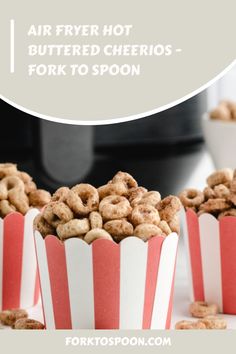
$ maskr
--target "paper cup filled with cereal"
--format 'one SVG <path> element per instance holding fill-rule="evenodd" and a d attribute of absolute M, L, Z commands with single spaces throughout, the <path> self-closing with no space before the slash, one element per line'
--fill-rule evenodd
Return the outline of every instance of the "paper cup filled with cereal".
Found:
<path fill-rule="evenodd" d="M 159 193 L 139 186 L 132 176 L 123 172 L 118 172 L 109 183 L 97 189 L 88 184 L 79 184 L 70 189 L 66 187 L 59 188 L 52 197 L 51 201 L 35 219 L 35 237 L 45 321 L 47 329 L 140 329 L 159 328 L 164 329 L 170 327 L 176 254 L 179 229 L 178 212 L 182 204 L 177 197 L 170 196 L 162 200 Z"/>
<path fill-rule="evenodd" d="M 208 114 L 204 114 L 202 123 L 204 136 L 206 143 L 211 155 L 215 165 L 217 169 L 221 169 L 227 166 L 231 168 L 235 168 L 236 164 L 236 153 L 235 155 L 236 147 L 236 103 L 229 101 L 222 101 L 218 106 Z"/>
<path fill-rule="evenodd" d="M 221 312 L 231 314 L 236 314 L 236 170 L 226 169 L 222 169 L 211 174 L 207 179 L 207 185 L 203 191 L 192 189 L 187 189 L 180 194 L 180 198 L 185 208 L 184 219 L 184 236 L 186 243 L 187 254 L 189 263 L 190 275 L 191 294 L 192 300 L 201 301 L 205 301 L 218 304 Z"/>
<path fill-rule="evenodd" d="M 0 166 L 0 309 L 23 308 L 27 308 L 32 306 L 37 303 L 39 296 L 39 284 L 37 272 L 37 265 L 34 242 L 33 231 L 33 221 L 42 206 L 48 203 L 51 197 L 49 193 L 43 190 L 37 189 L 35 184 L 32 179 L 26 172 L 18 171 L 16 164 L 6 163 L 1 163 Z"/>

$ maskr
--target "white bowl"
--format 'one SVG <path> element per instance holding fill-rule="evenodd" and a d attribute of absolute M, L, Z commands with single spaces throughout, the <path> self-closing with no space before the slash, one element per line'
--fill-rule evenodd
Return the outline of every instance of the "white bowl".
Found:
<path fill-rule="evenodd" d="M 226 167 L 234 169 L 236 168 L 236 122 L 225 122 L 218 120 L 214 120 L 210 119 L 208 113 L 204 113 L 202 120 L 202 125 L 204 137 L 208 148 L 211 155 L 214 163 L 217 169 L 221 169 Z"/>

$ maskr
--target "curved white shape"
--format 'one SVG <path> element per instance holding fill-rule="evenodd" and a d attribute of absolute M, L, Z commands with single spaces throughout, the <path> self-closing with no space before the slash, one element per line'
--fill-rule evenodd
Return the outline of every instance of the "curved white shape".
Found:
<path fill-rule="evenodd" d="M 82 240 L 73 238 L 65 241 L 65 247 L 67 270 L 69 292 L 71 313 L 72 328 L 77 329 L 95 329 L 94 308 L 94 301 L 93 278 L 93 271 L 92 248 Z"/>
<path fill-rule="evenodd" d="M 119 118 L 110 119 L 85 121 L 83 120 L 76 120 L 53 117 L 48 115 L 41 114 L 15 103 L 9 99 L 0 94 L 0 99 L 1 99 L 12 106 L 26 113 L 39 118 L 54 122 L 76 125 L 100 125 L 120 123 L 134 120 L 146 117 L 155 114 L 173 107 L 187 100 L 201 92 L 210 86 L 215 82 L 225 75 L 235 64 L 236 60 L 234 60 L 231 64 L 214 78 L 202 86 L 198 89 L 183 97 L 173 102 L 155 109 L 138 114 Z"/>
<path fill-rule="evenodd" d="M 120 245 L 120 316 L 120 324 L 119 329 L 142 329 L 143 314 L 145 290 L 146 273 L 147 263 L 147 256 L 148 244 L 144 242 L 136 237 L 128 237 L 122 241 Z"/>
<path fill-rule="evenodd" d="M 35 248 L 33 230 L 33 221 L 35 217 L 39 214 L 39 210 L 34 208 L 29 210 L 25 216 L 24 223 L 24 232 L 23 251 L 22 268 L 21 281 L 20 308 L 25 308 L 29 307 L 29 304 L 32 304 L 32 299 L 34 299 L 35 283 L 36 276 L 37 272 L 37 262 L 35 252 Z"/>
<path fill-rule="evenodd" d="M 161 253 L 158 272 L 157 279 L 156 293 L 155 294 L 153 309 L 151 324 L 151 329 L 161 329 L 165 328 L 166 324 L 167 317 L 173 278 L 175 266 L 176 256 L 178 241 L 179 236 L 175 233 L 172 233 L 166 237 L 162 244 Z"/>
<path fill-rule="evenodd" d="M 37 256 L 38 264 L 40 275 L 40 281 L 42 293 L 42 297 L 43 305 L 44 310 L 45 322 L 47 326 L 47 329 L 55 329 L 55 325 L 53 308 L 50 281 L 48 266 L 46 250 L 45 242 L 41 235 L 38 231 L 35 231 L 35 239 Z"/>
<path fill-rule="evenodd" d="M 214 303 L 218 304 L 221 312 L 222 312 L 223 303 L 222 302 L 222 286 L 221 265 L 220 242 L 220 238 L 219 221 L 213 216 L 209 214 L 203 214 L 199 217 L 200 239 L 201 255 L 203 276 L 203 280 L 205 299 L 207 302 Z"/>

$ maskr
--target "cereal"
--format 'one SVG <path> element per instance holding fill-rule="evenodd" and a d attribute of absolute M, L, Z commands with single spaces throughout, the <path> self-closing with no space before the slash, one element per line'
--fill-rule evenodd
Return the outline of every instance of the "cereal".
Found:
<path fill-rule="evenodd" d="M 222 219 L 220 218 L 228 216 L 232 216 L 236 217 L 236 209 L 232 208 L 230 209 L 229 209 L 220 213 L 218 217 L 218 219 Z"/>
<path fill-rule="evenodd" d="M 229 188 L 228 188 L 223 184 L 219 184 L 214 187 L 214 193 L 216 198 L 221 198 L 228 199 L 230 195 L 230 191 Z"/>
<path fill-rule="evenodd" d="M 175 324 L 175 329 L 180 330 L 185 330 L 202 329 L 206 329 L 206 327 L 204 323 L 199 321 L 199 322 L 190 321 L 184 320 L 180 321 Z"/>
<path fill-rule="evenodd" d="M 104 225 L 104 229 L 118 242 L 122 240 L 124 238 L 133 235 L 133 233 L 134 229 L 132 224 L 126 220 L 124 219 L 120 219 L 116 220 L 111 220 L 105 223 Z"/>
<path fill-rule="evenodd" d="M 60 187 L 53 195 L 51 199 L 53 201 L 67 202 L 66 201 L 67 197 L 70 190 L 68 187 Z"/>
<path fill-rule="evenodd" d="M 204 203 L 200 205 L 200 210 L 204 211 L 206 213 L 215 213 L 226 210 L 226 209 L 230 208 L 230 204 L 225 199 L 221 198 L 217 198 L 215 199 L 208 199 L 207 202 Z"/>
<path fill-rule="evenodd" d="M 162 200 L 157 204 L 157 209 L 159 212 L 161 219 L 162 219 L 168 222 L 179 212 L 181 208 L 181 204 L 180 199 L 175 196 L 170 195 Z"/>
<path fill-rule="evenodd" d="M 154 191 L 150 191 L 145 193 L 144 193 L 139 197 L 134 198 L 132 202 L 132 206 L 134 206 L 138 204 L 146 204 L 151 205 L 155 207 L 161 200 L 161 196 L 159 192 Z"/>
<path fill-rule="evenodd" d="M 49 203 L 43 208 L 40 215 L 35 218 L 34 224 L 34 228 L 40 232 L 44 238 L 48 233 L 56 236 L 62 241 L 72 237 L 82 238 L 85 242 L 90 243 L 99 238 L 103 238 L 114 241 L 118 243 L 127 237 L 134 236 L 141 238 L 143 241 L 147 241 L 150 237 L 158 235 L 165 237 L 173 231 L 179 233 L 179 219 L 178 214 L 181 204 L 178 198 L 173 196 L 169 196 L 161 201 L 161 196 L 159 192 L 155 191 L 149 191 L 143 187 L 139 187 L 137 183 L 131 175 L 120 171 L 107 184 L 102 186 L 97 189 L 91 185 L 82 183 L 70 189 L 66 187 L 60 187 L 52 196 Z M 30 199 L 39 194 L 36 191 L 29 194 Z M 35 199 L 34 203 L 39 204 Z"/>
<path fill-rule="evenodd" d="M 203 191 L 204 197 L 205 200 L 212 199 L 216 197 L 214 190 L 210 187 L 206 186 L 208 187 L 205 187 Z M 183 205 L 185 205 L 184 201 L 182 199 Z"/>
<path fill-rule="evenodd" d="M 72 209 L 73 212 L 79 216 L 84 216 L 88 215 L 91 211 L 95 211 L 98 209 L 99 201 L 99 195 L 97 190 L 92 185 L 88 184 L 82 184 L 82 183 L 73 187 L 69 192 L 67 198 L 67 202 L 68 206 Z"/>
<path fill-rule="evenodd" d="M 17 166 L 16 164 L 8 163 L 0 163 L 0 179 L 1 179 L 7 176 L 11 175 L 15 175 L 17 172 Z"/>
<path fill-rule="evenodd" d="M 3 325 L 10 326 L 14 325 L 14 324 L 18 319 L 27 318 L 28 316 L 27 312 L 25 310 L 21 309 L 11 309 L 9 310 L 5 310 L 1 312 L 0 313 L 0 321 Z"/>
<path fill-rule="evenodd" d="M 44 218 L 42 214 L 39 214 L 35 217 L 34 222 L 34 229 L 39 231 L 42 235 L 44 237 L 46 237 L 48 235 L 54 235 L 55 233 L 55 228 L 49 224 L 47 222 Z"/>
<path fill-rule="evenodd" d="M 73 219 L 73 213 L 70 209 L 65 203 L 61 202 L 50 202 L 44 209 L 42 213 L 43 216 L 48 223 L 52 226 L 56 228 L 59 224 L 65 223 Z"/>
<path fill-rule="evenodd" d="M 16 211 L 16 207 L 14 205 L 10 204 L 11 203 L 7 200 L 0 200 L 0 214 L 4 217 L 10 213 Z"/>
<path fill-rule="evenodd" d="M 193 317 L 202 318 L 206 316 L 212 315 L 216 315 L 219 312 L 218 305 L 214 304 L 208 304 L 207 302 L 201 301 L 197 301 L 190 304 L 190 305 L 189 309 L 190 313 Z"/>
<path fill-rule="evenodd" d="M 108 196 L 103 199 L 100 203 L 99 207 L 99 211 L 104 219 L 104 220 L 108 220 L 119 219 L 127 217 L 130 213 L 132 208 L 131 207 L 129 202 L 125 197 L 121 196 L 111 195 L 113 196 Z"/>
<path fill-rule="evenodd" d="M 140 224 L 146 223 L 158 225 L 160 221 L 160 217 L 158 211 L 152 205 L 144 204 L 146 205 L 141 204 L 136 206 L 135 206 L 132 211 L 130 219 L 131 220 L 133 225 L 136 226 Z"/>
<path fill-rule="evenodd" d="M 89 216 L 90 225 L 91 229 L 98 228 L 102 228 L 103 226 L 103 221 L 102 217 L 99 212 L 94 211 L 90 213 Z"/>
<path fill-rule="evenodd" d="M 38 189 L 31 191 L 29 194 L 29 201 L 30 205 L 37 207 L 42 207 L 48 203 L 50 202 L 51 198 L 51 194 L 48 192 L 44 190 L 40 189 Z"/>
<path fill-rule="evenodd" d="M 25 318 L 21 318 L 16 321 L 13 328 L 16 330 L 41 330 L 45 329 L 45 325 L 40 322 L 33 319 Z"/>
<path fill-rule="evenodd" d="M 123 182 L 115 182 L 117 183 L 113 183 L 107 184 L 98 188 L 98 192 L 100 200 L 106 197 L 107 196 L 113 195 L 117 195 L 121 196 L 126 195 L 128 190 L 126 186 Z"/>
<path fill-rule="evenodd" d="M 175 231 L 174 229 L 173 231 L 165 220 L 161 220 L 158 225 L 158 226 L 162 231 L 165 235 L 167 235 L 171 233 L 172 231 L 176 232 Z"/>
<path fill-rule="evenodd" d="M 25 172 L 19 171 L 17 169 L 17 165 L 9 163 L 1 164 L 0 165 L 0 217 L 4 217 L 10 213 L 15 211 L 19 212 L 24 215 L 26 214 L 31 207 L 35 207 L 40 208 L 49 202 L 51 197 L 49 193 L 42 190 L 38 190 L 30 175 Z"/>
<path fill-rule="evenodd" d="M 126 185 L 127 189 L 135 188 L 139 186 L 138 185 L 135 179 L 129 174 L 128 173 L 119 171 L 113 178 L 111 183 L 122 182 Z"/>
<path fill-rule="evenodd" d="M 187 207 L 199 207 L 200 205 L 204 200 L 204 194 L 200 191 L 196 189 L 185 189 L 179 196 L 179 197 L 182 203 Z"/>
<path fill-rule="evenodd" d="M 112 240 L 112 238 L 110 234 L 106 231 L 103 229 L 96 228 L 96 229 L 91 230 L 85 235 L 84 240 L 86 242 L 89 244 L 96 240 L 97 239 L 103 239 Z"/>
<path fill-rule="evenodd" d="M 128 198 L 131 205 L 132 206 L 134 206 L 133 202 L 137 197 L 137 200 L 140 200 L 143 194 L 147 192 L 148 192 L 146 188 L 142 187 L 136 187 L 129 189 L 129 193 Z"/>
<path fill-rule="evenodd" d="M 84 235 L 90 230 L 90 227 L 89 220 L 86 218 L 82 219 L 73 219 L 68 222 L 63 224 L 59 224 L 56 229 L 58 235 L 62 240 L 73 237 L 78 237 Z"/>
<path fill-rule="evenodd" d="M 208 315 L 210 316 L 206 316 L 197 322 L 200 324 L 204 324 L 207 330 L 208 329 L 226 329 L 227 327 L 227 323 L 223 318 L 215 316 L 216 315 Z"/>
<path fill-rule="evenodd" d="M 232 181 L 233 175 L 233 171 L 230 169 L 221 169 L 223 170 L 219 170 L 213 173 L 207 178 L 207 182 L 208 186 L 212 188 L 217 185 L 230 183 Z"/>
<path fill-rule="evenodd" d="M 209 115 L 210 117 L 210 119 L 216 120 L 220 120 L 226 122 L 232 121 L 236 119 L 236 103 L 231 101 L 225 100 L 223 101 L 221 101 L 218 106 L 211 111 Z"/>
<path fill-rule="evenodd" d="M 142 223 L 144 224 L 139 224 L 134 230 L 134 236 L 141 238 L 143 241 L 147 241 L 149 239 L 154 236 L 168 236 L 157 226 L 152 224 L 146 223 Z"/>

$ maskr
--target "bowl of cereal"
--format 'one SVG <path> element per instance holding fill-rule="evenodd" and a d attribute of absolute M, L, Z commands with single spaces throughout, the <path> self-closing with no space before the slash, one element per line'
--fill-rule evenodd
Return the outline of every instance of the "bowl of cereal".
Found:
<path fill-rule="evenodd" d="M 208 114 L 204 114 L 202 122 L 203 132 L 206 143 L 215 165 L 217 169 L 221 169 L 226 166 L 231 168 L 235 168 L 236 164 L 236 156 L 234 152 L 236 151 L 236 103 L 229 101 L 222 101 L 218 106 Z"/>
<path fill-rule="evenodd" d="M 37 303 L 39 296 L 39 282 L 37 272 L 37 265 L 34 242 L 33 231 L 33 220 L 40 210 L 50 199 L 50 194 L 46 191 L 38 189 L 30 176 L 25 172 L 19 171 L 16 165 L 11 163 L 1 163 L 0 166 L 0 309 L 3 310 L 14 308 L 27 308 L 32 306 Z"/>
<path fill-rule="evenodd" d="M 96 188 L 89 184 L 81 183 L 71 188 L 61 187 L 53 195 L 50 202 L 35 219 L 35 241 L 40 277 L 44 314 L 47 329 L 140 329 L 159 328 L 170 328 L 176 255 L 178 241 L 179 227 L 178 213 L 182 205 L 177 197 L 171 196 L 161 199 L 159 192 L 140 187 L 132 176 L 124 172 L 118 172 L 106 185 Z"/>
<path fill-rule="evenodd" d="M 198 301 L 204 301 L 218 304 L 221 312 L 231 314 L 236 314 L 236 218 L 236 170 L 232 170 L 227 168 L 212 173 L 207 179 L 207 184 L 203 191 L 195 189 L 187 189 L 180 193 L 179 197 L 185 209 L 183 216 L 183 230 L 187 256 L 190 281 L 191 300 Z"/>

